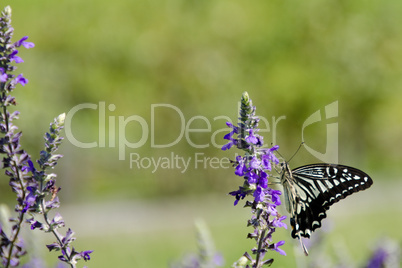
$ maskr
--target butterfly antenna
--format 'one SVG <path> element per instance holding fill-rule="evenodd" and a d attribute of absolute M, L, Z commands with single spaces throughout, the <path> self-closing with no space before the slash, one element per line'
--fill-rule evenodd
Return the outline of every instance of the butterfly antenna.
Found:
<path fill-rule="evenodd" d="M 293 158 L 299 151 L 304 143 L 305 142 L 301 142 L 301 143 L 296 151 L 293 155 L 288 161 L 289 163 Z"/>

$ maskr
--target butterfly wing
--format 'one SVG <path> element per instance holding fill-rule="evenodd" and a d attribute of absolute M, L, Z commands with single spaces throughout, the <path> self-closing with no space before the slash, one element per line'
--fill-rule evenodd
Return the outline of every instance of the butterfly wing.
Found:
<path fill-rule="evenodd" d="M 310 165 L 302 166 L 292 170 L 292 185 L 296 193 L 293 203 L 294 207 L 293 210 L 294 212 L 291 219 L 291 224 L 293 228 L 292 234 L 292 238 L 309 237 L 314 230 L 320 227 L 322 219 L 326 218 L 326 211 L 331 205 L 348 196 L 354 193 L 368 188 L 372 185 L 373 181 L 367 174 L 362 171 L 352 167 L 342 165 L 328 164 L 312 164 Z"/>

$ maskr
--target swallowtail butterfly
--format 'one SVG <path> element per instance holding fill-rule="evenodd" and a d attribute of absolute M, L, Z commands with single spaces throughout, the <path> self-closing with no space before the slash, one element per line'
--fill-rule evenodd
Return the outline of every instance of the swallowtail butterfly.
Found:
<path fill-rule="evenodd" d="M 282 163 L 282 172 L 280 182 L 283 186 L 285 203 L 287 209 L 290 214 L 290 223 L 293 229 L 291 234 L 293 238 L 298 238 L 306 255 L 308 255 L 308 251 L 302 242 L 301 237 L 310 238 L 311 233 L 316 229 L 321 227 L 321 222 L 326 216 L 326 212 L 331 205 L 348 196 L 356 192 L 369 188 L 373 183 L 372 179 L 364 172 L 355 168 L 347 166 L 334 164 L 312 164 L 299 167 L 291 170 L 287 162 Z"/>

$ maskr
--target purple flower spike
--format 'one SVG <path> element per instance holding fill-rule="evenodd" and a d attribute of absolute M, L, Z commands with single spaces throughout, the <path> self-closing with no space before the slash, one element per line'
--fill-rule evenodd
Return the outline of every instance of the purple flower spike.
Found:
<path fill-rule="evenodd" d="M 15 124 L 19 111 L 11 112 L 9 107 L 17 105 L 16 98 L 11 95 L 18 83 L 25 85 L 28 81 L 21 75 L 15 75 L 17 67 L 12 64 L 20 63 L 24 62 L 17 54 L 16 44 L 11 42 L 13 36 L 14 30 L 11 24 L 11 8 L 7 6 L 1 11 L 0 24 L 0 57 L 1 61 L 0 74 L 0 84 L 2 95 L 0 102 L 2 108 L 0 112 L 0 138 L 1 168 L 4 169 L 3 173 L 9 177 L 9 184 L 16 195 L 15 211 L 17 214 L 9 221 L 11 226 L 10 230 L 5 230 L 0 225 L 0 257 L 2 267 L 15 267 L 20 265 L 20 258 L 26 254 L 25 246 L 20 238 L 22 228 L 28 213 L 32 215 L 38 211 L 38 186 L 36 181 L 29 173 L 29 165 L 30 157 L 27 152 L 23 149 L 20 140 L 21 134 Z M 42 228 L 40 223 L 33 220 L 29 220 L 33 229 L 38 228 Z M 9 235 L 4 231 L 10 231 Z"/>
<path fill-rule="evenodd" d="M 225 150 L 229 149 L 234 145 L 245 152 L 244 156 L 236 156 L 235 175 L 243 177 L 243 186 L 239 186 L 239 190 L 229 193 L 236 198 L 234 205 L 237 205 L 240 200 L 244 199 L 248 196 L 253 197 L 252 201 L 246 201 L 245 207 L 250 207 L 253 214 L 247 225 L 254 227 L 254 232 L 249 233 L 248 237 L 257 241 L 258 248 L 252 250 L 253 254 L 258 256 L 255 261 L 247 252 L 247 260 L 252 263 L 247 267 L 262 267 L 262 265 L 272 263 L 273 259 L 262 261 L 268 250 L 276 251 L 283 255 L 287 254 L 279 247 L 283 245 L 285 241 L 280 241 L 277 243 L 272 243 L 272 236 L 276 228 L 287 228 L 286 224 L 282 222 L 287 216 L 280 216 L 277 211 L 276 207 L 281 204 L 279 197 L 280 191 L 269 188 L 269 176 L 268 172 L 272 170 L 273 166 L 278 165 L 279 161 L 273 153 L 280 147 L 274 146 L 271 148 L 261 148 L 263 145 L 263 138 L 257 134 L 259 118 L 255 114 L 255 108 L 249 98 L 247 92 L 242 95 L 239 122 L 237 127 L 229 122 L 226 124 L 233 130 L 223 137 L 230 142 L 221 148 Z"/>
<path fill-rule="evenodd" d="M 77 259 L 89 260 L 91 251 L 76 252 L 71 244 L 75 239 L 70 228 L 65 236 L 59 233 L 59 228 L 65 225 L 61 215 L 56 212 L 52 218 L 49 213 L 52 209 L 59 207 L 59 200 L 57 195 L 60 190 L 55 184 L 55 175 L 47 169 L 54 167 L 62 156 L 56 153 L 63 139 L 61 132 L 64 126 L 65 114 L 58 116 L 50 125 L 49 131 L 45 135 L 45 147 L 39 154 L 39 158 L 36 162 L 38 168 L 36 169 L 30 155 L 23 149 L 20 141 L 22 134 L 14 123 L 18 118 L 19 112 L 12 107 L 11 112 L 9 107 L 18 105 L 15 97 L 11 95 L 15 88 L 20 85 L 25 86 L 29 81 L 21 74 L 16 73 L 16 64 L 25 62 L 18 55 L 18 47 L 30 48 L 36 46 L 31 42 L 26 42 L 29 37 L 25 36 L 16 42 L 11 42 L 15 30 L 11 25 L 11 9 L 8 5 L 1 11 L 0 24 L 0 84 L 2 95 L 0 100 L 2 109 L 0 109 L 0 141 L 1 167 L 9 178 L 9 184 L 16 196 L 15 215 L 9 222 L 11 226 L 7 229 L 11 234 L 7 235 L 0 224 L 0 267 L 19 267 L 21 257 L 26 254 L 25 246 L 20 238 L 22 232 L 20 232 L 24 223 L 28 223 L 31 229 L 40 230 L 55 236 L 54 240 L 59 241 L 47 246 L 49 250 L 55 250 L 63 252 L 59 259 L 67 263 L 72 267 L 76 267 Z M 28 263 L 22 267 L 34 267 Z M 44 265 L 35 265 L 41 267 Z"/>

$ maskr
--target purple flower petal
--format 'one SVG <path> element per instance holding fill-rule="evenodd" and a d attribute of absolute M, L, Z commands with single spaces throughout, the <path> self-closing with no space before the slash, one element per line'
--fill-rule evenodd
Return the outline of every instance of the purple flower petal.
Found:
<path fill-rule="evenodd" d="M 281 246 L 286 242 L 284 241 L 279 241 L 278 243 L 274 244 L 274 249 L 272 249 L 278 252 L 282 255 L 283 255 L 287 256 L 286 255 L 285 251 L 284 251 L 278 247 Z"/>
<path fill-rule="evenodd" d="M 254 184 L 258 182 L 258 178 L 259 178 L 257 174 L 256 173 L 251 171 L 252 172 L 250 172 L 247 174 L 248 178 L 248 183 L 250 184 Z"/>
<path fill-rule="evenodd" d="M 1 75 L 0 76 L 0 82 L 6 82 L 8 77 L 9 76 L 5 73 Z"/>
<path fill-rule="evenodd" d="M 259 169 L 261 164 L 261 163 L 255 155 L 251 160 L 249 164 L 250 166 L 250 168 L 255 169 Z"/>
<path fill-rule="evenodd" d="M 4 68 L 0 68 L 0 82 L 6 82 L 8 77 L 8 75 L 4 72 Z"/>
<path fill-rule="evenodd" d="M 221 149 L 223 150 L 227 150 L 231 148 L 233 146 L 233 142 L 230 142 L 228 143 L 224 145 L 223 145 Z"/>
<path fill-rule="evenodd" d="M 255 197 L 255 202 L 260 202 L 264 201 L 265 197 L 265 193 L 264 192 L 260 186 L 257 186 L 257 188 L 254 192 L 253 196 Z"/>
<path fill-rule="evenodd" d="M 272 198 L 272 202 L 277 206 L 281 205 L 281 203 L 279 195 L 281 195 L 281 192 L 278 190 L 269 189 L 269 194 L 270 194 Z"/>
<path fill-rule="evenodd" d="M 287 225 L 285 223 L 281 222 L 286 219 L 286 216 L 282 216 L 279 218 L 275 218 L 272 223 L 273 226 L 277 228 L 283 227 L 283 228 L 287 229 Z"/>
<path fill-rule="evenodd" d="M 254 134 L 253 131 L 255 130 L 251 129 L 249 131 L 249 135 L 245 137 L 246 142 L 254 144 L 257 144 L 259 140 L 258 139 Z"/>
<path fill-rule="evenodd" d="M 262 188 L 266 189 L 268 186 L 268 177 L 267 173 L 266 173 L 262 171 L 260 174 L 259 180 L 258 183 Z"/>
<path fill-rule="evenodd" d="M 240 163 L 236 166 L 235 173 L 236 175 L 240 176 L 244 176 L 246 171 L 247 171 L 247 169 L 243 161 L 242 162 L 238 162 Z"/>

